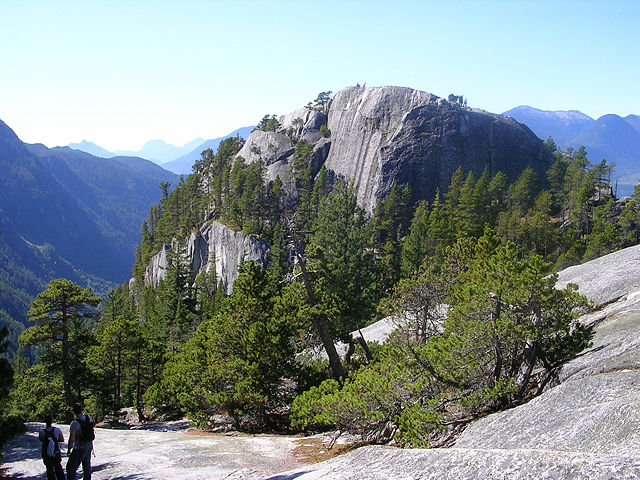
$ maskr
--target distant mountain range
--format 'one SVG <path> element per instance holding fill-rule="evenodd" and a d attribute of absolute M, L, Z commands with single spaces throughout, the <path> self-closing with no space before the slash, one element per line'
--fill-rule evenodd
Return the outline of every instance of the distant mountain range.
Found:
<path fill-rule="evenodd" d="M 614 163 L 614 177 L 618 185 L 618 196 L 631 194 L 635 185 L 640 181 L 640 115 L 629 115 L 623 118 L 614 114 L 607 114 L 596 120 L 576 110 L 566 111 L 544 111 L 528 106 L 520 106 L 503 113 L 528 126 L 539 138 L 546 139 L 550 136 L 559 147 L 563 148 L 584 146 L 592 163 L 597 163 L 604 159 L 609 163 Z"/>
<path fill-rule="evenodd" d="M 211 149 L 216 152 L 221 141 L 227 138 L 238 136 L 246 140 L 251 132 L 255 128 L 252 126 L 237 129 L 225 136 L 214 139 L 208 140 L 200 144 L 190 152 L 172 160 L 162 164 L 162 167 L 173 172 L 180 174 L 187 174 L 192 173 L 192 167 L 195 161 L 201 158 L 201 152 L 207 149 Z"/>
<path fill-rule="evenodd" d="M 209 148 L 216 151 L 221 141 L 229 137 L 238 135 L 246 139 L 254 126 L 240 128 L 222 137 L 208 140 L 198 138 L 180 147 L 169 144 L 161 140 L 149 140 L 139 151 L 127 151 L 121 150 L 113 152 L 107 150 L 92 142 L 85 140 L 79 143 L 72 143 L 67 146 L 72 149 L 82 151 L 101 158 L 110 158 L 118 156 L 139 157 L 149 160 L 176 174 L 191 174 L 193 163 L 201 157 L 201 152 Z"/>
<path fill-rule="evenodd" d="M 0 268 L 0 323 L 10 327 L 13 342 L 24 324 L 26 312 L 33 298 L 53 278 L 64 277 L 103 294 L 111 287 L 129 279 L 142 223 L 147 217 L 149 209 L 160 201 L 160 182 L 178 183 L 178 176 L 147 160 L 129 157 L 100 158 L 66 147 L 48 148 L 41 144 L 24 144 L 7 125 L 0 120 Z"/>

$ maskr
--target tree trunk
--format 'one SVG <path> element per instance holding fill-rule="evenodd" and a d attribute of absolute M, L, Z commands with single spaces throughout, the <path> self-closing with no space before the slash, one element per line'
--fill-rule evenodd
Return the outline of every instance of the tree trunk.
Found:
<path fill-rule="evenodd" d="M 346 377 L 346 373 L 336 349 L 334 342 L 329 330 L 326 318 L 322 313 L 318 315 L 313 315 L 312 322 L 321 339 L 323 346 L 328 356 L 331 369 L 336 380 L 340 381 Z M 315 295 L 306 270 L 305 260 L 302 256 L 298 254 L 299 261 L 303 280 L 308 297 L 309 302 L 311 306 L 315 306 L 316 302 Z"/>
<path fill-rule="evenodd" d="M 518 388 L 518 397 L 523 397 L 537 359 L 537 350 L 538 344 L 534 339 L 528 338 L 525 343 L 525 347 L 523 353 L 523 359 L 516 380 L 516 384 Z M 539 305 L 534 305 L 532 315 L 532 322 L 535 328 L 540 325 L 541 317 Z"/>
<path fill-rule="evenodd" d="M 72 406 L 75 402 L 71 389 L 69 368 L 69 339 L 67 313 L 66 307 L 63 305 L 62 312 L 62 366 L 64 395 L 66 404 Z"/>
<path fill-rule="evenodd" d="M 371 352 L 365 339 L 361 331 L 362 330 L 358 330 L 360 335 L 355 337 L 356 341 L 360 344 L 363 349 L 365 356 L 367 360 L 367 363 L 371 362 L 373 359 Z"/>
<path fill-rule="evenodd" d="M 492 325 L 494 332 L 494 343 L 495 363 L 493 375 L 495 380 L 499 380 L 502 372 L 503 361 L 502 350 L 499 337 L 497 333 L 497 322 L 500 317 L 501 313 L 501 301 L 499 297 L 495 297 L 496 305 L 495 309 L 492 315 Z"/>
<path fill-rule="evenodd" d="M 139 353 L 137 358 L 136 365 L 136 410 L 138 415 L 138 419 L 141 423 L 146 420 L 143 410 L 142 399 L 142 390 L 141 367 L 141 353 Z"/>

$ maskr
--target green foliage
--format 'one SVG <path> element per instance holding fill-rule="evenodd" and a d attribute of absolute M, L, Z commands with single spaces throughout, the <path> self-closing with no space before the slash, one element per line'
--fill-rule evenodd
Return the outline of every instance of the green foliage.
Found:
<path fill-rule="evenodd" d="M 636 244 L 640 241 L 640 184 L 635 187 L 633 196 L 627 201 L 621 214 L 618 224 L 620 229 L 621 241 L 624 247 Z"/>
<path fill-rule="evenodd" d="M 376 361 L 368 366 L 363 366 L 347 378 L 341 388 L 336 380 L 326 380 L 318 387 L 313 388 L 296 398 L 291 409 L 292 426 L 299 428 L 336 428 L 360 434 L 367 441 L 379 442 L 389 440 L 392 433 L 389 429 L 394 416 L 402 411 L 405 401 L 409 399 L 411 392 L 422 387 L 422 381 L 414 376 L 416 372 L 411 368 L 411 361 L 395 348 L 389 346 L 382 349 Z"/>
<path fill-rule="evenodd" d="M 10 401 L 12 406 L 11 414 L 26 421 L 42 421 L 44 414 L 50 413 L 55 416 L 58 421 L 64 420 L 64 413 L 68 407 L 61 392 L 63 391 L 63 382 L 62 375 L 52 371 L 43 364 L 38 364 L 31 367 L 22 375 L 16 378 L 16 388 L 10 393 Z"/>
<path fill-rule="evenodd" d="M 8 350 L 9 342 L 7 338 L 8 336 L 8 330 L 4 325 L 0 330 L 0 400 L 3 405 L 13 383 L 13 369 L 10 364 L 8 359 L 4 357 L 4 356 Z M 2 413 L 2 409 L 0 409 L 0 416 Z"/>
<path fill-rule="evenodd" d="M 334 335 L 346 340 L 350 332 L 363 326 L 374 311 L 380 295 L 378 281 L 379 275 L 373 251 L 373 233 L 363 211 L 357 204 L 353 183 L 338 182 L 330 195 L 321 200 L 311 236 L 305 252 L 309 261 L 309 269 L 315 272 L 314 288 L 319 307 L 329 319 Z"/>
<path fill-rule="evenodd" d="M 312 425 L 338 428 L 358 432 L 370 441 L 387 441 L 394 432 L 397 441 L 414 446 L 430 446 L 438 444 L 452 432 L 445 425 L 461 425 L 478 416 L 528 397 L 531 393 L 534 368 L 540 367 L 550 372 L 554 366 L 588 346 L 589 333 L 575 321 L 580 308 L 586 307 L 585 299 L 577 294 L 573 286 L 560 291 L 554 288 L 556 276 L 547 276 L 549 266 L 537 255 L 522 260 L 517 248 L 511 243 L 501 244 L 492 231 L 487 231 L 475 245 L 463 239 L 447 250 L 439 265 L 427 268 L 407 281 L 400 282 L 387 306 L 391 312 L 402 312 L 403 316 L 397 317 L 400 329 L 371 363 L 352 373 L 342 386 L 329 382 L 298 397 L 292 407 L 293 424 L 303 428 Z M 442 306 L 443 300 L 450 305 L 448 316 Z"/>
<path fill-rule="evenodd" d="M 307 104 L 307 108 L 319 111 L 326 114 L 328 113 L 329 106 L 332 92 L 330 91 L 324 91 L 320 92 L 314 101 Z"/>
<path fill-rule="evenodd" d="M 298 328 L 297 318 L 305 315 L 299 310 L 301 292 L 294 284 L 283 291 L 282 295 L 273 301 L 268 295 L 268 277 L 260 267 L 250 262 L 242 267 L 240 275 L 234 285 L 234 291 L 225 307 L 217 314 L 200 325 L 194 334 L 167 364 L 159 386 L 149 390 L 145 398 L 151 403 L 173 399 L 177 407 L 186 412 L 200 424 L 205 425 L 211 415 L 226 412 L 235 417 L 238 423 L 246 413 L 255 416 L 257 422 L 264 422 L 266 415 L 282 402 L 281 382 L 295 370 L 293 339 Z M 168 406 L 155 403 L 156 407 Z"/>
<path fill-rule="evenodd" d="M 93 385 L 94 397 L 93 404 L 100 407 L 93 410 L 94 415 L 101 415 L 118 412 L 123 406 L 134 405 L 141 405 L 142 399 L 138 398 L 142 391 L 145 383 L 145 374 L 148 370 L 151 349 L 149 343 L 145 338 L 141 326 L 135 319 L 118 316 L 113 320 L 109 321 L 98 336 L 96 345 L 92 346 L 87 353 L 86 361 L 95 375 L 95 384 Z"/>
<path fill-rule="evenodd" d="M 328 128 L 326 124 L 324 124 L 320 126 L 319 131 L 320 135 L 325 138 L 327 138 L 331 136 L 331 132 L 329 128 Z"/>
<path fill-rule="evenodd" d="M 4 356 L 9 348 L 8 334 L 8 330 L 5 326 L 0 329 L 0 456 L 5 443 L 15 434 L 21 430 L 24 420 L 15 416 L 10 415 L 8 399 L 11 388 L 14 382 L 14 372 L 8 360 Z"/>
<path fill-rule="evenodd" d="M 92 342 L 91 335 L 87 330 L 88 324 L 95 315 L 95 308 L 102 300 L 93 294 L 90 288 L 83 288 L 66 279 L 57 279 L 50 281 L 45 290 L 36 296 L 28 313 L 29 320 L 37 324 L 25 330 L 20 336 L 20 342 L 22 346 L 40 345 L 47 350 L 40 360 L 50 370 L 63 374 L 64 398 L 69 406 L 82 398 L 82 392 L 86 379 L 84 375 L 83 352 Z"/>
<path fill-rule="evenodd" d="M 276 115 L 267 115 L 262 118 L 258 124 L 254 129 L 254 131 L 257 130 L 267 132 L 275 132 L 282 127 L 277 119 Z"/>

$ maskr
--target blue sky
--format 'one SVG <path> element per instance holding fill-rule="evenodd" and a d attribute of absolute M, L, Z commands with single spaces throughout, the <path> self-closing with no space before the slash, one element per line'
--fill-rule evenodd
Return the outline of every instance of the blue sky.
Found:
<path fill-rule="evenodd" d="M 439 95 L 464 94 L 471 106 L 498 113 L 523 104 L 549 110 L 577 109 L 595 118 L 607 113 L 640 114 L 640 1 L 449 1 L 260 1 L 256 0 L 214 1 L 85 1 L 1 0 L 0 5 L 0 116 L 25 142 L 57 146 L 86 139 L 109 149 L 139 149 L 147 140 L 161 139 L 179 146 L 197 137 L 216 138 L 242 126 L 254 124 L 265 114 L 283 114 L 303 106 L 320 92 L 365 82 L 367 86 L 402 85 Z"/>

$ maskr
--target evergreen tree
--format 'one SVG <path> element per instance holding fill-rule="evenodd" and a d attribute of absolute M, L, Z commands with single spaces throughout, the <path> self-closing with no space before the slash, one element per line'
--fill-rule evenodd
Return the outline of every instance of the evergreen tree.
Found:
<path fill-rule="evenodd" d="M 279 388 L 282 378 L 289 376 L 295 367 L 292 338 L 297 327 L 294 310 L 285 306 L 275 308 L 269 295 L 268 279 L 264 271 L 250 261 L 242 267 L 231 297 L 221 312 L 200 325 L 195 333 L 166 365 L 161 382 L 147 392 L 146 400 L 157 406 L 172 402 L 200 423 L 206 423 L 212 414 L 226 412 L 235 417 L 238 426 L 247 412 L 253 415 L 254 424 L 244 424 L 244 428 L 264 428 L 267 412 L 279 404 Z"/>
<path fill-rule="evenodd" d="M 332 193 L 321 202 L 319 211 L 309 243 L 305 250 L 309 263 L 309 268 L 315 272 L 314 286 L 317 299 L 330 319 L 334 333 L 337 337 L 347 341 L 349 332 L 364 326 L 375 309 L 375 305 L 380 293 L 377 290 L 378 273 L 372 246 L 373 242 L 372 233 L 363 211 L 357 204 L 354 185 L 338 182 Z"/>
<path fill-rule="evenodd" d="M 631 197 L 626 203 L 620 217 L 619 222 L 622 246 L 630 246 L 640 242 L 640 184 L 635 186 L 633 195 Z"/>
<path fill-rule="evenodd" d="M 98 376 L 101 380 L 100 384 L 106 387 L 103 395 L 99 395 L 94 400 L 94 404 L 100 402 L 106 407 L 103 412 L 117 413 L 123 406 L 132 404 L 137 397 L 135 393 L 141 382 L 137 368 L 142 357 L 139 353 L 147 348 L 139 323 L 134 319 L 118 315 L 114 320 L 110 321 L 97 338 L 98 344 L 91 347 L 87 353 L 87 364 Z"/>
<path fill-rule="evenodd" d="M 417 270 L 420 266 L 427 255 L 431 253 L 428 233 L 429 223 L 429 208 L 427 202 L 421 202 L 416 208 L 412 222 L 408 234 L 404 240 L 402 248 L 402 273 L 406 276 Z"/>
<path fill-rule="evenodd" d="M 25 330 L 20 337 L 20 342 L 22 346 L 40 345 L 48 349 L 54 355 L 48 355 L 43 358 L 48 360 L 49 367 L 60 369 L 63 379 L 64 398 L 67 404 L 71 405 L 81 399 L 78 390 L 77 378 L 72 378 L 72 372 L 82 369 L 77 356 L 78 350 L 86 346 L 82 344 L 87 338 L 78 337 L 86 326 L 86 322 L 92 319 L 95 314 L 95 308 L 100 302 L 100 298 L 94 295 L 89 288 L 83 288 L 66 279 L 54 279 L 48 284 L 46 289 L 35 297 L 27 314 L 30 321 L 37 324 Z M 56 354 L 60 355 L 58 359 L 54 358 Z"/>
<path fill-rule="evenodd" d="M 8 359 L 4 357 L 8 349 L 9 343 L 7 339 L 9 333 L 7 327 L 3 326 L 0 330 L 0 453 L 6 442 L 16 434 L 22 422 L 9 416 L 9 404 L 8 400 L 9 394 L 14 383 L 14 372 Z"/>
<path fill-rule="evenodd" d="M 613 222 L 615 202 L 611 197 L 607 202 L 595 208 L 593 216 L 593 226 L 587 240 L 585 253 L 583 258 L 584 262 L 607 254 L 619 248 L 620 244 L 620 235 L 616 227 Z"/>

